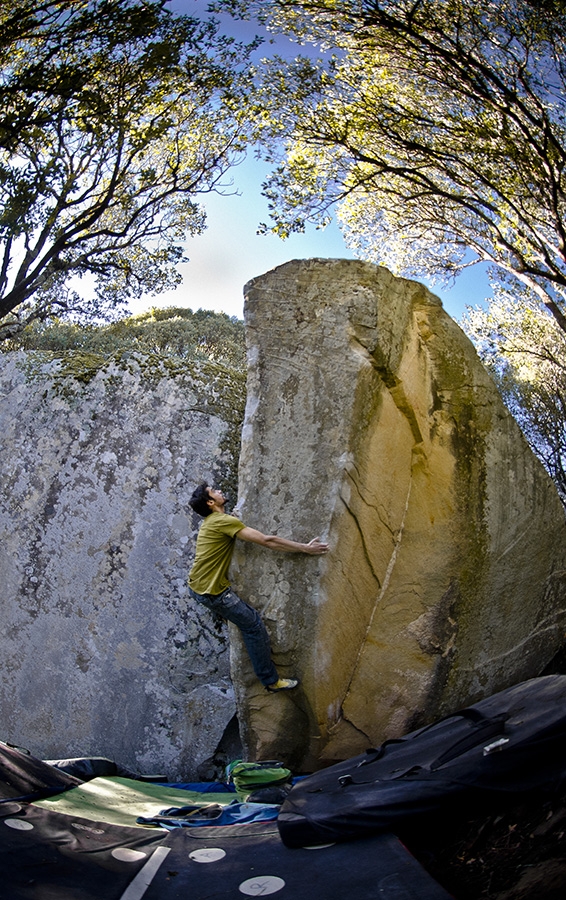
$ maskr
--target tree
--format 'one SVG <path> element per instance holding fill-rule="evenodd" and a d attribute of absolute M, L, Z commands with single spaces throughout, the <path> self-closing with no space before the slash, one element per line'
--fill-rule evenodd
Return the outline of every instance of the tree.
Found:
<path fill-rule="evenodd" d="M 305 0 L 220 0 L 219 7 L 246 15 L 255 14 L 273 29 L 319 46 L 325 55 L 318 62 L 306 55 L 291 62 L 274 57 L 263 72 L 262 101 L 271 116 L 269 138 L 273 141 L 272 158 L 277 159 L 277 146 L 284 139 L 287 152 L 266 185 L 276 232 L 282 235 L 303 229 L 306 221 L 326 222 L 331 205 L 337 202 L 348 242 L 360 255 L 412 276 L 452 276 L 479 259 L 492 264 L 494 275 L 511 275 L 536 295 L 566 332 L 566 229 L 565 225 L 566 155 L 566 4 L 561 0 Z"/>
<path fill-rule="evenodd" d="M 34 319 L 67 313 L 97 316 L 144 292 L 156 293 L 180 281 L 174 266 L 182 257 L 181 239 L 204 230 L 204 213 L 197 203 L 198 195 L 217 189 L 228 167 L 239 159 L 248 138 L 246 54 L 250 50 L 219 36 L 215 23 L 171 15 L 164 0 L 3 0 L 0 19 L 0 338 L 12 335 Z"/>
<path fill-rule="evenodd" d="M 193 360 L 199 357 L 228 366 L 244 374 L 246 370 L 246 347 L 243 321 L 225 314 L 200 309 L 195 312 L 187 308 L 168 307 L 163 309 L 155 308 L 139 315 L 122 317 L 111 323 L 83 325 L 65 320 L 42 322 L 35 320 L 13 337 L 0 344 L 0 350 L 7 352 L 18 350 L 32 351 L 93 353 L 108 356 L 126 351 L 138 351 L 179 359 Z"/>
<path fill-rule="evenodd" d="M 482 359 L 496 381 L 507 405 L 516 418 L 533 450 L 540 458 L 555 482 L 562 499 L 566 505 L 566 337 L 553 318 L 543 311 L 536 296 L 526 289 L 520 293 L 499 287 L 488 309 L 478 307 L 467 311 L 462 324 L 475 343 Z"/>

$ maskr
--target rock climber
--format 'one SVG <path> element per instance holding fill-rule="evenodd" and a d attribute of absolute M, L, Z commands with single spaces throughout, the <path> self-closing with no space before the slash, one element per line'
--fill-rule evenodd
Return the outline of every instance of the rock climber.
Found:
<path fill-rule="evenodd" d="M 195 490 L 189 502 L 194 511 L 204 518 L 197 537 L 195 559 L 189 575 L 189 592 L 192 598 L 223 618 L 235 624 L 240 630 L 256 675 L 269 692 L 292 690 L 300 683 L 297 678 L 281 678 L 272 660 L 270 639 L 265 626 L 257 610 L 241 599 L 230 586 L 228 574 L 236 539 L 258 544 L 269 549 L 317 556 L 327 553 L 328 545 L 315 537 L 308 543 L 301 543 L 274 535 L 266 535 L 255 529 L 247 526 L 236 517 L 225 513 L 226 499 L 223 492 L 203 481 Z"/>

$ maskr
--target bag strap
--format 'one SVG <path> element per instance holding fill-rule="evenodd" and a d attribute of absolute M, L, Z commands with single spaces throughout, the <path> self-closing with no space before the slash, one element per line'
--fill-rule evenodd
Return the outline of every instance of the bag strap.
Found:
<path fill-rule="evenodd" d="M 414 765 L 404 772 L 399 774 L 397 779 L 419 770 L 425 769 L 431 771 L 435 771 L 448 762 L 475 746 L 496 735 L 503 734 L 505 729 L 505 722 L 509 719 L 510 713 L 502 713 L 492 717 L 488 717 L 476 709 L 469 707 L 448 715 L 422 728 L 417 734 L 420 736 L 443 722 L 460 717 L 469 720 L 474 726 L 471 730 L 442 753 L 430 765 L 418 766 Z M 379 748 L 368 750 L 366 758 L 359 763 L 353 774 L 342 775 L 338 778 L 338 782 L 343 788 L 349 784 L 358 784 L 371 783 L 374 779 L 366 780 L 354 777 L 359 769 L 372 764 L 385 756 L 388 749 L 394 745 L 405 744 L 415 739 L 416 735 L 410 738 L 406 737 L 386 740 Z"/>
<path fill-rule="evenodd" d="M 430 771 L 435 771 L 458 756 L 466 752 L 479 744 L 484 742 L 497 735 L 503 734 L 505 730 L 505 723 L 509 717 L 509 713 L 503 713 L 490 718 L 483 717 L 480 720 L 470 717 L 474 723 L 475 727 L 466 735 L 456 742 L 436 759 L 430 766 Z"/>

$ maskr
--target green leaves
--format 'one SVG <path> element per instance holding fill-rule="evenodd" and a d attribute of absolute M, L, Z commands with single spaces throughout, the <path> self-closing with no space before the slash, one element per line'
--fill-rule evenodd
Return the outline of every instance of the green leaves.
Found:
<path fill-rule="evenodd" d="M 303 228 L 306 221 L 325 222 L 330 205 L 337 204 L 349 246 L 359 254 L 411 276 L 452 276 L 473 258 L 493 263 L 501 273 L 512 274 L 544 300 L 566 330 L 566 91 L 566 18 L 563 4 L 548 4 L 544 12 L 527 0 L 477 1 L 459 0 L 272 0 L 268 3 L 250 1 L 240 4 L 278 31 L 315 44 L 324 51 L 319 62 L 270 60 L 263 70 L 262 97 L 271 117 L 272 157 L 278 165 L 266 188 L 276 233 L 285 234 Z M 276 154 L 283 136 L 286 152 Z"/>
<path fill-rule="evenodd" d="M 554 319 L 531 291 L 499 286 L 488 309 L 468 308 L 462 324 L 473 339 L 484 362 L 496 381 L 505 401 L 519 423 L 533 450 L 541 459 L 558 487 L 562 499 L 566 504 L 566 336 Z"/>
<path fill-rule="evenodd" d="M 204 359 L 230 367 L 244 374 L 246 359 L 244 325 L 242 321 L 211 311 L 170 307 L 163 309 L 154 308 L 140 315 L 126 317 L 107 325 L 80 325 L 59 319 L 46 325 L 35 321 L 1 346 L 3 350 L 81 351 L 108 356 L 126 351 L 157 354 L 175 360 L 189 360 Z"/>
<path fill-rule="evenodd" d="M 206 223 L 197 197 L 215 189 L 226 170 L 240 158 L 250 136 L 248 50 L 217 34 L 215 23 L 170 15 L 163 0 L 25 0 L 22 4 L 9 0 L 0 11 L 0 253 L 0 313 L 8 335 L 29 319 L 34 302 L 38 318 L 62 311 L 64 296 L 72 297 L 72 308 L 76 311 L 76 292 L 66 294 L 60 289 L 73 274 L 90 276 L 90 286 L 82 307 L 95 313 L 147 291 L 157 292 L 171 286 L 178 278 L 174 268 L 181 255 L 179 245 L 184 236 L 201 232 Z"/>

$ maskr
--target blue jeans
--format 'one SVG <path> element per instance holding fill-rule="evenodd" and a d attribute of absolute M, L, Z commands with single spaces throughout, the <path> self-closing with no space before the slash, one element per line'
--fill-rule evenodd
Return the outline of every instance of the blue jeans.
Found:
<path fill-rule="evenodd" d="M 271 648 L 269 636 L 260 615 L 255 609 L 245 602 L 230 588 L 217 595 L 207 594 L 203 595 L 195 593 L 189 586 L 189 592 L 192 598 L 223 618 L 235 624 L 240 630 L 255 673 L 259 680 L 265 685 L 270 685 L 278 680 L 278 674 L 271 657 Z"/>

